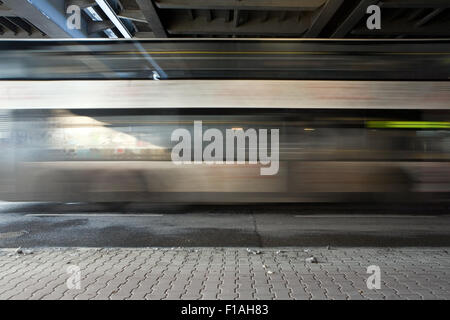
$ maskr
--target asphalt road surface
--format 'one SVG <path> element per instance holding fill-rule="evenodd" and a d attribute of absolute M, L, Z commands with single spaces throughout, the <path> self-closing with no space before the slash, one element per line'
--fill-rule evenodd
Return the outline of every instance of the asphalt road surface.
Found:
<path fill-rule="evenodd" d="M 237 206 L 182 206 L 172 207 L 143 204 L 134 204 L 126 206 L 106 206 L 99 204 L 2 203 L 0 205 L 0 248 L 71 247 L 224 247 L 341 246 L 393 247 L 418 246 L 450 246 L 450 212 L 447 205 L 420 205 L 408 206 L 399 204 L 379 206 L 367 205 L 329 205 Z"/>

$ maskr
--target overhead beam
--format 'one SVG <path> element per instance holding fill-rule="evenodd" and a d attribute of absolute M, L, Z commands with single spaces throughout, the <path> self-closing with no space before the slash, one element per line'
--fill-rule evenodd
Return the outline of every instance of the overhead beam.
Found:
<path fill-rule="evenodd" d="M 125 38 L 132 38 L 132 34 L 130 32 L 127 28 L 118 17 L 115 12 L 110 5 L 106 0 L 96 0 L 96 2 L 107 16 L 113 24 L 119 31 L 123 36 Z"/>
<path fill-rule="evenodd" d="M 4 17 L 0 17 L 0 25 L 8 30 L 9 30 L 15 34 L 16 34 L 19 32 L 19 28 L 9 20 L 8 19 Z"/>
<path fill-rule="evenodd" d="M 136 0 L 136 1 L 142 12 L 147 22 L 150 26 L 152 30 L 156 37 L 161 38 L 166 38 L 167 36 L 166 30 L 162 24 L 153 2 L 154 1 L 148 0 Z"/>
<path fill-rule="evenodd" d="M 370 31 L 370 35 L 385 36 L 395 36 L 399 35 L 410 36 L 427 36 L 432 35 L 436 37 L 450 37 L 450 23 L 446 22 L 444 23 L 434 24 L 433 26 L 427 27 L 414 27 L 409 24 L 400 25 L 395 23 L 386 24 L 386 22 L 381 29 L 368 30 L 365 28 L 359 28 L 352 30 L 351 34 L 357 36 L 367 36 Z"/>
<path fill-rule="evenodd" d="M 389 12 L 388 15 L 387 19 L 390 21 L 393 21 L 398 18 L 405 14 L 406 11 L 408 10 L 403 8 L 398 8 L 397 10 L 393 10 L 393 12 Z M 384 16 L 383 19 L 385 18 Z"/>
<path fill-rule="evenodd" d="M 154 32 L 137 32 L 136 34 L 135 32 L 134 38 L 153 38 L 155 37 L 153 33 Z"/>
<path fill-rule="evenodd" d="M 233 25 L 235 28 L 239 26 L 240 22 L 240 11 L 238 9 L 234 9 L 233 21 Z"/>
<path fill-rule="evenodd" d="M 125 18 L 134 21 L 143 22 L 147 22 L 141 10 L 128 10 L 126 9 L 122 11 L 117 15 L 120 18 Z"/>
<path fill-rule="evenodd" d="M 95 0 L 65 0 L 65 6 L 67 7 L 71 5 L 75 5 L 83 9 L 94 6 L 96 4 Z"/>
<path fill-rule="evenodd" d="M 2 4 L 0 4 L 0 16 L 6 16 L 10 17 L 15 16 L 17 15 L 8 7 Z"/>
<path fill-rule="evenodd" d="M 202 9 L 225 10 L 232 10 L 236 9 L 243 10 L 261 10 L 268 11 L 266 10 L 287 11 L 308 11 L 315 10 L 324 4 L 325 4 L 326 0 L 280 0 L 276 1 L 270 0 L 158 0 L 154 3 L 158 8 L 165 9 Z"/>
<path fill-rule="evenodd" d="M 26 0 L 2 0 L 15 14 L 29 21 L 39 29 L 50 37 L 63 38 L 71 37 L 67 32 L 62 29 L 54 22 L 41 13 L 39 10 Z"/>
<path fill-rule="evenodd" d="M 20 33 L 16 34 L 10 33 L 5 33 L 0 26 L 0 39 L 15 39 L 19 40 L 22 39 L 42 39 L 42 33 L 38 32 L 33 32 L 32 34 Z"/>
<path fill-rule="evenodd" d="M 310 28 L 303 37 L 317 37 L 339 8 L 342 4 L 344 0 L 328 0 L 326 3 L 313 20 L 312 24 Z"/>
<path fill-rule="evenodd" d="M 426 10 L 422 8 L 418 8 L 420 9 L 417 9 L 408 16 L 407 19 L 409 21 L 411 21 L 423 14 L 423 12 Z"/>
<path fill-rule="evenodd" d="M 286 19 L 281 25 L 277 19 L 271 19 L 262 24 L 261 24 L 259 19 L 248 20 L 244 24 L 241 16 L 239 21 L 239 16 L 235 14 L 235 20 L 226 23 L 222 20 L 217 19 L 209 22 L 205 18 L 192 20 L 187 18 L 183 19 L 182 18 L 169 21 L 167 29 L 170 35 L 239 35 L 286 36 L 300 36 L 306 31 L 310 24 L 310 20 L 306 18 L 298 22 L 297 19 Z M 236 25 L 237 21 L 240 23 Z"/>
<path fill-rule="evenodd" d="M 32 34 L 32 27 L 22 19 L 17 17 L 8 17 L 7 19 L 12 23 L 22 30 L 23 30 L 30 35 Z"/>
<path fill-rule="evenodd" d="M 206 10 L 206 18 L 209 23 L 213 18 L 213 14 L 212 14 L 211 10 Z"/>
<path fill-rule="evenodd" d="M 382 0 L 379 5 L 385 8 L 445 8 L 450 8 L 450 1 L 446 0 L 425 0 L 427 1 L 421 0 Z"/>
<path fill-rule="evenodd" d="M 103 31 L 107 29 L 113 28 L 115 25 L 110 21 L 91 21 L 90 23 L 89 21 L 88 30 L 89 34 L 94 34 Z"/>
<path fill-rule="evenodd" d="M 188 12 L 192 20 L 194 20 L 196 17 L 195 11 L 193 9 L 189 9 Z"/>
<path fill-rule="evenodd" d="M 436 9 L 435 9 L 430 13 L 418 21 L 415 25 L 417 27 L 423 26 L 424 25 L 431 21 L 431 20 L 444 11 L 444 9 L 442 8 L 438 8 Z"/>
<path fill-rule="evenodd" d="M 366 14 L 367 7 L 371 5 L 377 4 L 380 0 L 362 0 L 353 10 L 340 26 L 336 30 L 331 37 L 334 38 L 342 38 L 346 36 Z"/>
<path fill-rule="evenodd" d="M 18 16 L 25 19 L 31 23 L 41 31 L 50 37 L 55 38 L 68 38 L 72 37 L 79 38 L 84 38 L 88 36 L 87 29 L 87 23 L 83 20 L 80 29 L 68 29 L 66 24 L 67 20 L 65 9 L 65 2 L 58 2 L 47 0 L 34 1 L 31 3 L 26 0 L 2 0 L 3 3 L 12 10 Z"/>

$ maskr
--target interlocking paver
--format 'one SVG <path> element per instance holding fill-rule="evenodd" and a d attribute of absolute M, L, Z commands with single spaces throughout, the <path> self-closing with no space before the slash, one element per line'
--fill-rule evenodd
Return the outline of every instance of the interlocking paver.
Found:
<path fill-rule="evenodd" d="M 450 299 L 450 257 L 448 248 L 335 248 L 331 250 L 316 248 L 305 252 L 303 248 L 255 248 L 262 253 L 254 254 L 243 248 L 183 248 L 169 249 L 147 248 L 138 249 L 126 248 L 44 248 L 35 250 L 33 254 L 19 256 L 11 249 L 0 249 L 0 299 L 208 299 L 341 299 L 345 300 L 368 299 Z M 368 265 L 378 265 L 381 271 L 381 288 L 373 290 L 367 289 L 366 280 L 370 275 L 365 272 Z M 66 282 L 71 276 L 66 267 L 74 265 L 80 268 L 80 289 L 68 289 Z M 305 262 L 305 258 L 315 256 L 320 263 L 314 264 Z"/>

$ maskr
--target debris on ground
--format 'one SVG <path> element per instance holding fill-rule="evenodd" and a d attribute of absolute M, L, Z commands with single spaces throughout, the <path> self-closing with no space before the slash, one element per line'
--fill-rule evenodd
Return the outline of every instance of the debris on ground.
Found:
<path fill-rule="evenodd" d="M 331 250 L 331 246 L 329 244 L 327 247 L 327 250 Z"/>
<path fill-rule="evenodd" d="M 285 250 L 277 250 L 275 253 L 278 255 L 279 254 L 286 252 Z"/>
<path fill-rule="evenodd" d="M 303 252 L 307 253 L 311 250 L 308 249 L 304 249 Z"/>
<path fill-rule="evenodd" d="M 268 269 L 267 274 L 273 274 L 274 272 L 270 270 L 269 271 Z"/>
<path fill-rule="evenodd" d="M 20 255 L 29 255 L 34 253 L 34 251 L 29 249 L 25 249 L 25 250 L 20 247 L 15 250 L 15 254 Z"/>
<path fill-rule="evenodd" d="M 263 253 L 259 250 L 254 250 L 247 248 L 246 250 L 248 251 L 246 252 L 256 255 Z"/>
<path fill-rule="evenodd" d="M 317 258 L 312 256 L 313 257 L 309 257 L 305 259 L 306 262 L 311 263 L 318 263 L 318 262 Z"/>

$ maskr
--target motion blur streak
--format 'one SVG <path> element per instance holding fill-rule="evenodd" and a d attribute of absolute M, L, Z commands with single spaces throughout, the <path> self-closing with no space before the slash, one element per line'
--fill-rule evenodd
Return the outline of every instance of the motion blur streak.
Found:
<path fill-rule="evenodd" d="M 15 109 L 53 109 L 62 104 L 69 109 L 77 109 L 152 108 L 156 109 L 175 108 L 185 109 L 196 108 L 210 109 L 223 108 L 253 108 L 256 115 L 262 109 L 272 108 L 315 109 L 439 109 L 447 110 L 449 108 L 450 94 L 450 82 L 442 81 L 333 81 L 301 80 L 168 80 L 161 81 L 125 80 L 105 81 L 101 80 L 35 81 L 0 81 L 0 108 Z M 441 122 L 446 119 L 437 119 Z"/>
<path fill-rule="evenodd" d="M 448 201 L 450 193 L 450 134 L 448 127 L 406 128 L 389 127 L 369 128 L 366 123 L 386 123 L 393 121 L 416 124 L 441 123 L 450 118 L 449 110 L 421 110 L 295 109 L 266 109 L 256 112 L 252 109 L 97 109 L 3 110 L 1 120 L 1 199 L 20 201 L 84 201 L 88 202 L 139 201 L 192 203 L 340 201 Z M 202 120 L 204 129 L 216 128 L 222 131 L 233 128 L 280 129 L 280 170 L 276 176 L 260 176 L 260 164 L 198 164 L 174 165 L 169 158 L 174 144 L 169 138 L 173 129 L 182 128 L 191 131 L 195 120 Z"/>
<path fill-rule="evenodd" d="M 177 39 L 157 40 L 70 40 L 0 41 L 0 146 L 0 200 L 26 201 L 97 202 L 132 201 L 194 203 L 368 201 L 427 201 L 446 202 L 450 200 L 450 40 L 335 40 Z M 229 129 L 242 130 L 279 129 L 279 172 L 270 176 L 260 176 L 261 164 L 248 164 L 249 144 L 243 146 L 246 159 L 245 164 L 173 164 L 170 155 L 175 143 L 169 138 L 175 129 L 192 130 L 194 121 L 202 121 L 204 129 L 215 128 L 223 134 Z"/>
<path fill-rule="evenodd" d="M 450 40 L 350 40 L 274 39 L 270 40 L 244 39 L 195 39 L 145 40 L 139 41 L 122 39 L 124 40 L 45 40 L 23 41 L 0 40 L 0 79 L 39 79 L 43 80 L 62 79 L 153 79 L 153 71 L 157 71 L 162 79 L 285 79 L 310 80 L 450 80 Z"/>

